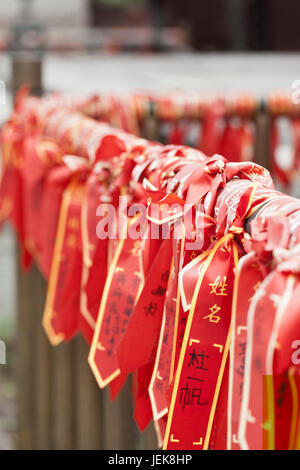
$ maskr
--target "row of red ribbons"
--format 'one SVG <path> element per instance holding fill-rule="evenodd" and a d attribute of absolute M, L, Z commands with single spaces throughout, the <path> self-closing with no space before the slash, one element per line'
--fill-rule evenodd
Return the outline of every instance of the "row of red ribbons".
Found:
<path fill-rule="evenodd" d="M 22 263 L 27 268 L 33 258 L 48 282 L 43 324 L 52 345 L 56 345 L 81 333 L 90 345 L 89 364 L 100 387 L 109 386 L 112 399 L 118 394 L 128 376 L 132 373 L 132 397 L 134 404 L 134 418 L 142 431 L 153 418 L 159 442 L 166 449 L 300 449 L 300 327 L 297 297 L 300 292 L 300 201 L 275 190 L 268 171 L 251 161 L 232 161 L 216 153 L 209 157 L 199 150 L 182 145 L 164 145 L 146 140 L 88 116 L 82 104 L 55 94 L 38 99 L 21 92 L 17 97 L 12 115 L 1 130 L 2 174 L 0 190 L 0 222 L 9 219 L 15 228 L 22 248 Z M 126 121 L 123 106 L 119 107 L 119 122 Z"/>

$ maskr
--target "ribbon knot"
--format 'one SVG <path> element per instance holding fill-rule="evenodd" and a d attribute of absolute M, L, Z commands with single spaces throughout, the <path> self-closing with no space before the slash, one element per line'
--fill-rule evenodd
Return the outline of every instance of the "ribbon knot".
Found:
<path fill-rule="evenodd" d="M 273 262 L 277 270 L 281 272 L 300 273 L 300 246 L 298 245 L 291 249 L 279 248 L 274 249 L 273 254 Z"/>

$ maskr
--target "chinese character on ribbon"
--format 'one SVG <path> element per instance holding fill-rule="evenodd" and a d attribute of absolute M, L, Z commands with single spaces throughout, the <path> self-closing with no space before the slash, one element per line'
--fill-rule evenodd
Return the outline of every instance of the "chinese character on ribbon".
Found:
<path fill-rule="evenodd" d="M 209 308 L 209 309 L 211 313 L 202 318 L 205 319 L 209 319 L 210 322 L 217 323 L 220 321 L 220 320 L 222 318 L 215 314 L 221 310 L 221 307 L 215 304 L 213 306 Z"/>
<path fill-rule="evenodd" d="M 226 280 L 227 282 L 227 277 L 225 276 L 223 276 L 223 281 L 222 281 L 220 276 L 218 276 L 213 283 L 209 283 L 209 286 L 211 286 L 211 289 L 210 294 L 212 294 L 224 296 L 228 295 L 226 291 L 227 285 Z"/>

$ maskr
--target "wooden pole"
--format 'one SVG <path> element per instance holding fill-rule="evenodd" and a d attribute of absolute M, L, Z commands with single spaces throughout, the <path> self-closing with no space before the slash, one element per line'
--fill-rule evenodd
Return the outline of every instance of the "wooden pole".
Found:
<path fill-rule="evenodd" d="M 11 57 L 12 57 L 12 83 L 11 83 L 14 93 L 18 90 L 20 86 L 25 85 L 30 86 L 31 93 L 37 95 L 41 95 L 42 91 L 42 62 L 41 53 L 29 52 L 21 51 L 23 52 L 14 52 Z"/>
<path fill-rule="evenodd" d="M 52 448 L 52 441 L 51 432 L 52 424 L 51 401 L 51 392 L 53 367 L 52 355 L 53 351 L 48 339 L 41 325 L 46 293 L 46 281 L 38 271 L 36 277 L 37 298 L 36 311 L 31 313 L 35 316 L 36 341 L 35 344 L 35 400 L 36 407 L 35 424 L 36 435 L 35 436 L 35 448 L 39 450 L 46 450 Z"/>
<path fill-rule="evenodd" d="M 270 170 L 270 116 L 268 111 L 264 103 L 262 102 L 257 112 L 255 121 L 256 127 L 256 134 L 255 157 L 255 162 L 269 170 Z"/>
<path fill-rule="evenodd" d="M 158 448 L 158 443 L 156 434 L 153 422 L 151 422 L 144 432 L 139 436 L 138 449 L 143 450 L 157 450 Z"/>
<path fill-rule="evenodd" d="M 76 422 L 75 419 L 75 381 L 73 364 L 74 358 L 74 346 L 72 342 L 70 343 L 63 343 L 53 348 L 52 359 L 53 366 L 51 395 L 52 419 L 52 435 L 53 449 L 58 450 L 71 450 L 75 449 Z"/>
<path fill-rule="evenodd" d="M 138 433 L 137 427 L 133 419 L 133 413 L 130 387 L 132 382 L 128 379 L 127 382 L 116 399 L 112 402 L 110 399 L 108 389 L 103 390 L 104 417 L 105 437 L 105 450 L 129 450 L 136 449 L 137 445 Z"/>
<path fill-rule="evenodd" d="M 35 268 L 27 274 L 19 269 L 19 260 L 17 260 L 18 264 L 18 273 L 17 277 L 18 285 L 18 298 L 17 302 L 18 312 L 17 358 L 17 389 L 18 423 L 17 427 L 18 431 L 17 448 L 22 449 L 31 450 L 35 448 L 35 441 L 36 431 L 34 426 L 36 413 L 35 392 L 36 375 L 35 364 L 35 357 L 36 353 L 35 348 L 36 331 L 37 331 L 35 310 L 36 306 L 36 294 L 37 296 L 36 283 L 38 274 Z"/>

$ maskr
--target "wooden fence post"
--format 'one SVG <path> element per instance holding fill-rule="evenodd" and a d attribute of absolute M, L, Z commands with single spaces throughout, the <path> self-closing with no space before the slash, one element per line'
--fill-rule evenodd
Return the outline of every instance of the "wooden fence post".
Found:
<path fill-rule="evenodd" d="M 157 438 L 153 422 L 150 423 L 150 424 L 144 432 L 139 436 L 138 449 L 141 450 L 156 450 L 158 449 L 158 445 Z"/>
<path fill-rule="evenodd" d="M 130 387 L 132 382 L 129 379 L 116 399 L 112 402 L 110 399 L 108 389 L 103 390 L 104 419 L 105 433 L 105 449 L 110 450 L 114 449 L 119 450 L 128 450 L 135 449 L 137 445 L 138 433 L 137 427 L 134 421 Z"/>
<path fill-rule="evenodd" d="M 76 424 L 76 449 L 81 450 L 100 450 L 104 448 L 105 430 L 103 420 L 104 413 L 103 406 L 103 393 L 99 388 L 90 368 L 87 361 L 89 350 L 88 346 L 82 337 L 78 336 L 74 341 L 75 357 L 75 362 L 74 366 L 75 370 Z"/>
<path fill-rule="evenodd" d="M 73 362 L 74 360 L 74 348 L 73 341 L 69 343 L 63 343 L 53 348 L 53 364 L 52 385 L 51 389 L 52 395 L 51 399 L 52 403 L 52 414 L 53 418 L 52 425 L 52 430 L 53 448 L 56 450 L 70 450 L 75 449 L 75 432 L 75 383 Z"/>
<path fill-rule="evenodd" d="M 36 311 L 32 313 L 35 318 L 36 339 L 35 362 L 35 401 L 36 405 L 35 428 L 36 441 L 35 442 L 35 449 L 42 450 L 52 449 L 52 439 L 51 432 L 52 424 L 51 401 L 52 371 L 53 373 L 52 355 L 53 353 L 52 348 L 41 324 L 45 301 L 46 291 L 46 281 L 36 269 L 36 282 L 37 296 Z"/>
<path fill-rule="evenodd" d="M 256 126 L 256 132 L 255 155 L 255 162 L 269 170 L 270 170 L 270 116 L 266 106 L 263 102 L 258 110 L 256 114 L 255 122 Z"/>
<path fill-rule="evenodd" d="M 17 397 L 18 417 L 18 449 L 24 449 L 31 450 L 35 448 L 35 424 L 36 407 L 34 390 L 36 381 L 35 360 L 35 341 L 37 328 L 35 311 L 37 291 L 36 289 L 37 271 L 33 268 L 28 274 L 21 271 L 18 264 L 18 274 L 17 278 L 18 288 L 18 297 L 17 304 L 18 312 L 17 316 L 18 324 L 17 347 L 17 387 L 18 393 Z"/>

